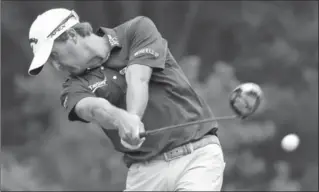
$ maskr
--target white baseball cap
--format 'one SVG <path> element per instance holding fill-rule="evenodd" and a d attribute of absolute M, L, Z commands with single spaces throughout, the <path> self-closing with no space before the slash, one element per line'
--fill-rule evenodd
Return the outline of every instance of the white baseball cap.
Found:
<path fill-rule="evenodd" d="M 42 69 L 44 65 L 47 61 L 51 53 L 54 42 L 54 40 L 58 37 L 64 32 L 69 29 L 76 24 L 79 23 L 79 16 L 72 10 L 61 8 L 54 8 L 56 9 L 51 9 L 39 15 L 32 24 L 29 31 L 29 39 L 30 45 L 33 51 L 34 56 L 31 64 L 28 71 L 29 75 L 35 75 L 39 74 Z"/>

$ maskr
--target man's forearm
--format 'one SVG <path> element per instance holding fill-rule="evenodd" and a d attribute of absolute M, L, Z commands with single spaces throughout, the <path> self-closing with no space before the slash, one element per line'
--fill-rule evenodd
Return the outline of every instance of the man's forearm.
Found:
<path fill-rule="evenodd" d="M 137 115 L 141 118 L 143 117 L 148 101 L 149 97 L 149 86 L 147 81 L 139 81 L 137 82 L 132 82 L 128 84 L 126 98 L 127 107 L 127 111 L 132 114 L 136 114 Z"/>
<path fill-rule="evenodd" d="M 123 117 L 123 113 L 126 113 L 126 111 L 122 109 L 116 107 L 112 105 L 112 104 L 105 100 L 106 101 L 102 102 L 98 105 L 91 109 L 91 113 L 93 121 L 94 121 L 104 128 L 107 129 L 117 129 L 119 124 L 120 122 L 121 124 L 121 119 L 119 118 Z"/>

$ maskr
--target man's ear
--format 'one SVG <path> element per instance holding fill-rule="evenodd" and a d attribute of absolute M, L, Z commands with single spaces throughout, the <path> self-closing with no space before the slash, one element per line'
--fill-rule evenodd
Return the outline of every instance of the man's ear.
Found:
<path fill-rule="evenodd" d="M 77 43 L 78 39 L 78 35 L 76 31 L 72 28 L 68 30 L 68 33 L 69 39 L 75 43 Z"/>

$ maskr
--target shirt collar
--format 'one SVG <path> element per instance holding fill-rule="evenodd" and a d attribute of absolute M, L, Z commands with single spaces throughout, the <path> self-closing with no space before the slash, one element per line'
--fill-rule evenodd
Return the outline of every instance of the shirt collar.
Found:
<path fill-rule="evenodd" d="M 101 27 L 97 30 L 96 34 L 100 36 L 102 36 L 106 38 L 107 38 L 109 44 L 111 48 L 111 50 L 116 47 L 117 47 L 121 48 L 122 46 L 114 29 L 104 28 L 105 27 Z"/>

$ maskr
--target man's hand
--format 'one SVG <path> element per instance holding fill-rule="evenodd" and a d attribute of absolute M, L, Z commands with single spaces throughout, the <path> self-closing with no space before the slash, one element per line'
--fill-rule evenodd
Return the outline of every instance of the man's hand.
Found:
<path fill-rule="evenodd" d="M 144 126 L 139 117 L 136 115 L 128 113 L 123 113 L 122 117 L 116 122 L 115 123 L 118 128 L 119 132 L 119 135 L 121 139 L 121 143 L 122 143 L 124 147 L 131 149 L 138 149 L 142 144 L 145 140 L 145 138 L 140 139 L 139 135 L 140 133 L 145 131 Z"/>

